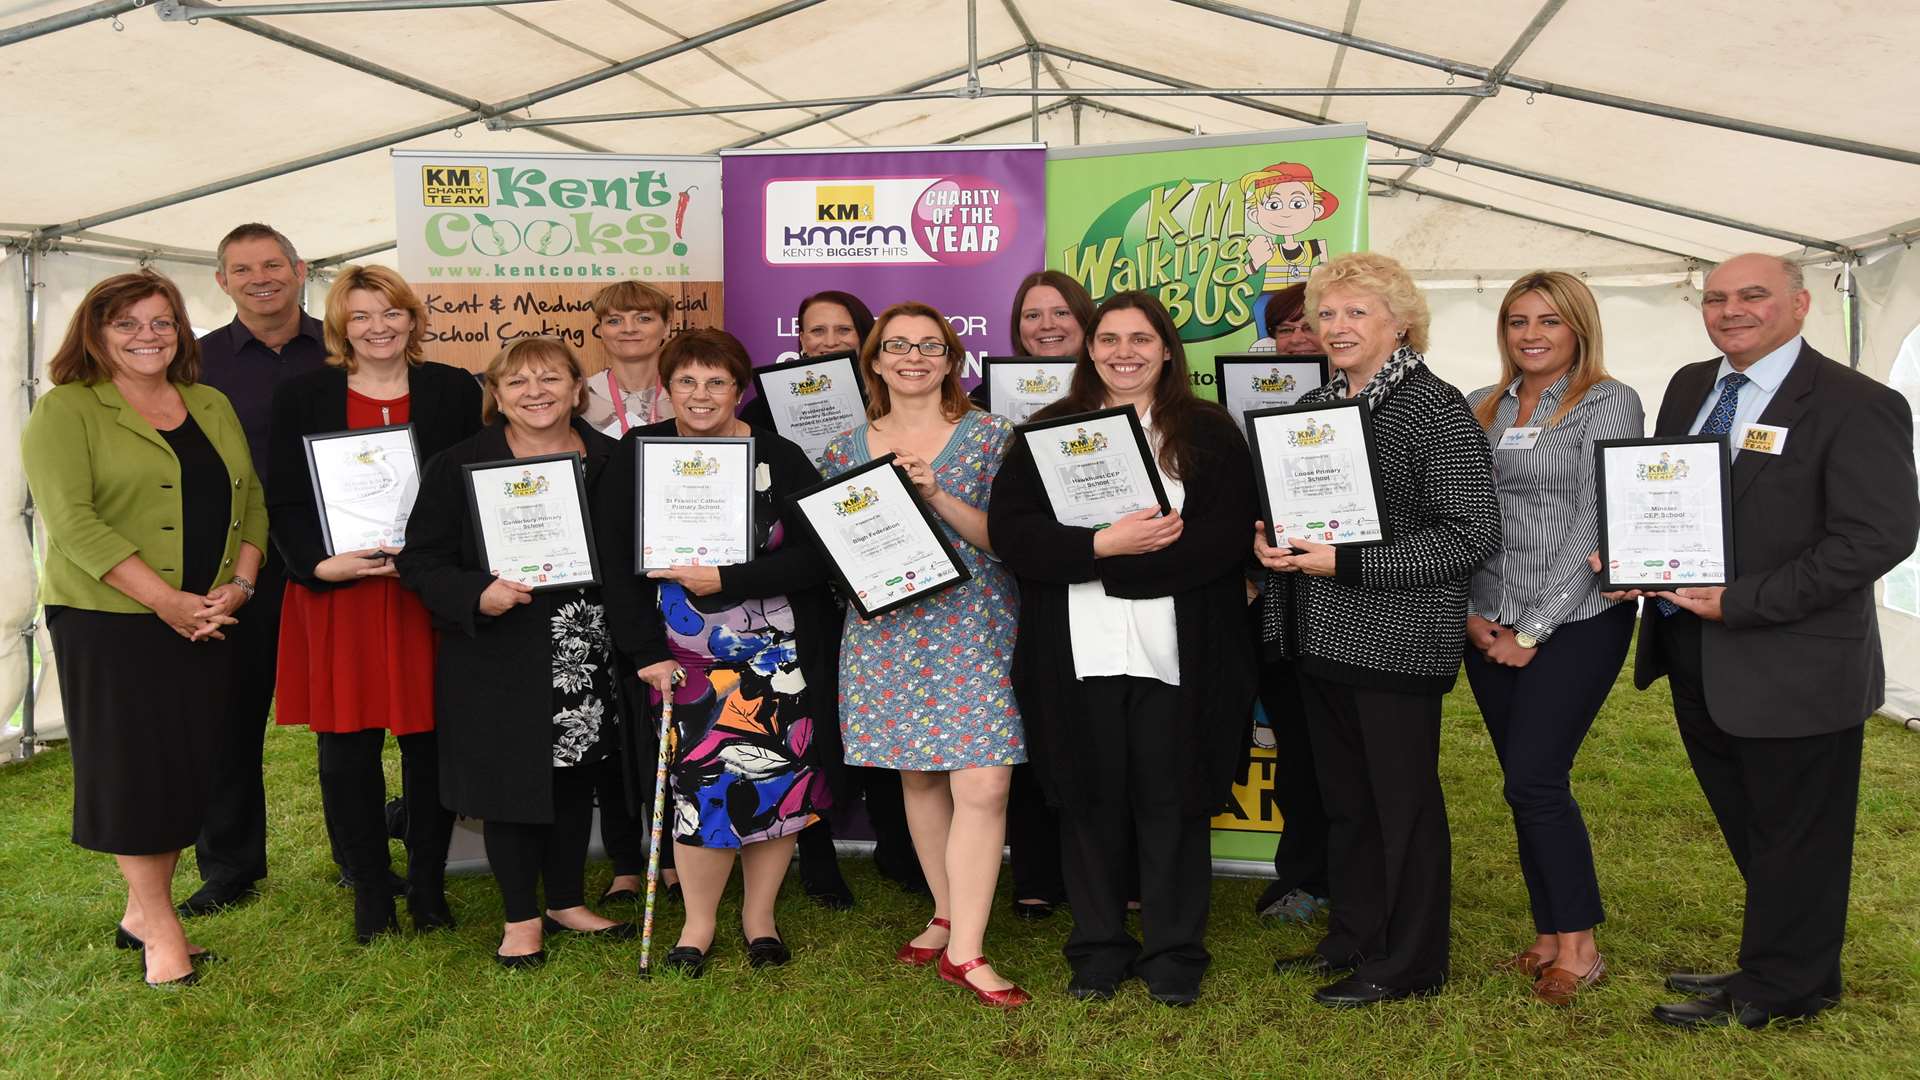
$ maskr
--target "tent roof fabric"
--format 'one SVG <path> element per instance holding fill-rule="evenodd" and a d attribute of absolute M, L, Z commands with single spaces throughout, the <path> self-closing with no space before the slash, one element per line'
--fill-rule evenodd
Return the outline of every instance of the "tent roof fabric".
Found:
<path fill-rule="evenodd" d="M 1604 273 L 1632 273 L 1756 249 L 1820 259 L 1907 238 L 1919 222 L 1920 110 L 1904 52 L 1920 34 L 1920 5 L 1729 0 L 1484 0 L 1440 7 L 1421 0 L 787 0 L 585 0 L 257 16 L 242 2 L 220 5 L 240 18 L 165 19 L 178 0 L 132 5 L 0 0 L 0 82 L 21 91 L 0 96 L 0 136 L 29 160 L 0 175 L 0 236 L 74 239 L 130 248 L 206 252 L 232 223 L 271 220 L 316 259 L 390 245 L 394 234 L 389 148 L 707 153 L 726 146 L 817 147 L 1030 139 L 1029 98 L 967 94 L 970 39 L 983 88 L 1042 87 L 1040 138 L 1057 146 L 1365 121 L 1380 161 L 1406 161 L 1433 147 L 1430 165 L 1376 164 L 1376 243 L 1425 273 L 1504 268 L 1547 235 L 1561 264 Z M 1577 100 L 1558 86 L 1888 148 L 1886 155 L 1837 149 Z M 490 130 L 485 116 L 535 119 L 754 104 L 763 111 Z M 784 103 L 893 93 L 909 87 L 946 96 L 859 106 L 782 107 Z M 1296 90 L 1285 96 L 1146 96 L 1126 91 L 1178 88 Z M 1544 92 L 1505 87 L 1489 97 L 1480 78 L 1419 59 L 1502 73 Z M 147 202 L 257 176 L 254 181 L 130 214 Z M 49 19 L 130 9 L 43 33 Z M 1431 90 L 1416 97 L 1341 94 L 1389 88 Z"/>

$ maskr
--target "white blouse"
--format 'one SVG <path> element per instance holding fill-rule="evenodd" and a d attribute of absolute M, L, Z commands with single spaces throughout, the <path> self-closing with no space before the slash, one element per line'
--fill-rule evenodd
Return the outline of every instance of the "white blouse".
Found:
<path fill-rule="evenodd" d="M 1137 600 L 1111 597 L 1099 580 L 1068 585 L 1069 629 L 1076 678 L 1130 675 L 1159 681 L 1170 686 L 1180 685 L 1174 600 L 1171 596 Z M 1184 508 L 1184 486 L 1161 470 L 1158 459 L 1159 441 L 1148 414 L 1142 422 L 1155 453 L 1154 468 L 1159 474 L 1170 505 L 1177 512 Z"/>

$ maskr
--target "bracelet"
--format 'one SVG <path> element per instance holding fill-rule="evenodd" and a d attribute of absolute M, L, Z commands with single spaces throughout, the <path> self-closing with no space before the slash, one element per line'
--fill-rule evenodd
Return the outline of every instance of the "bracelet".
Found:
<path fill-rule="evenodd" d="M 254 582 L 242 576 L 236 575 L 231 579 L 231 583 L 239 587 L 245 594 L 248 601 L 255 597 L 256 587 Z"/>

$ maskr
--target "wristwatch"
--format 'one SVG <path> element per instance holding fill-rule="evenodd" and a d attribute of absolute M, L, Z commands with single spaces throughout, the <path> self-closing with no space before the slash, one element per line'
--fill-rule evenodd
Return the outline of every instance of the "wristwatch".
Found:
<path fill-rule="evenodd" d="M 1518 646 L 1524 649 L 1534 649 L 1538 647 L 1539 641 L 1533 636 L 1524 632 L 1515 632 L 1515 641 Z"/>

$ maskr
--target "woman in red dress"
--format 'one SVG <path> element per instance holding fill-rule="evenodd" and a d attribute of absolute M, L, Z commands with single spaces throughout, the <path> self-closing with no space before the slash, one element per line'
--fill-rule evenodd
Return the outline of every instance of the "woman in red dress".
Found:
<path fill-rule="evenodd" d="M 271 536 L 289 567 L 278 654 L 277 723 L 307 726 L 316 733 L 320 787 L 330 841 L 354 886 L 354 931 L 362 945 L 397 925 L 389 874 L 382 747 L 389 731 L 399 743 L 406 808 L 407 899 L 416 931 L 453 926 L 442 888 L 453 815 L 441 807 L 434 727 L 434 636 L 427 610 L 397 577 L 391 559 L 397 547 L 371 547 L 330 553 L 309 473 L 303 436 L 410 424 L 420 462 L 400 462 L 398 476 L 417 475 L 419 463 L 479 430 L 481 405 L 476 381 L 461 369 L 422 361 L 426 309 L 400 276 L 382 267 L 349 267 L 335 280 L 326 300 L 325 331 L 329 367 L 281 383 L 273 403 L 269 504 Z"/>

